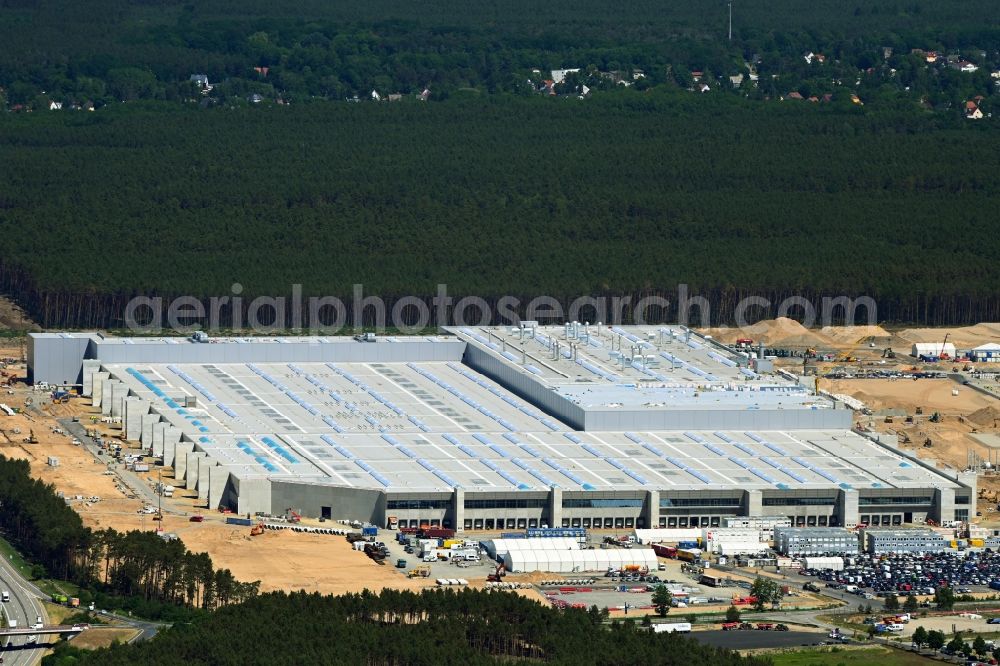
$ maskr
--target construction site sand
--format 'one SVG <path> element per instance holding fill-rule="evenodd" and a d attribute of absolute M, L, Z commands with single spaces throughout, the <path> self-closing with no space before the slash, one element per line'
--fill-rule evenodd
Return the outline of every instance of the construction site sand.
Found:
<path fill-rule="evenodd" d="M 820 387 L 836 394 L 848 394 L 862 401 L 871 409 L 900 408 L 912 415 L 919 405 L 928 416 L 935 410 L 945 415 L 968 416 L 979 410 L 990 407 L 1000 409 L 1000 401 L 950 381 L 935 380 L 875 379 L 853 380 L 830 380 L 820 379 Z M 958 390 L 958 396 L 952 395 L 954 389 Z"/>
<path fill-rule="evenodd" d="M 826 327 L 819 329 L 807 328 L 797 321 L 786 317 L 771 320 L 764 320 L 749 326 L 740 328 L 717 328 L 703 329 L 701 332 L 726 343 L 733 343 L 739 338 L 749 338 L 757 342 L 762 342 L 768 347 L 777 347 L 833 349 L 851 349 L 871 338 L 883 338 L 887 341 L 892 335 L 880 326 L 860 326 Z"/>
<path fill-rule="evenodd" d="M 990 342 L 1000 342 L 1000 323 L 980 323 L 972 326 L 949 328 L 910 328 L 901 330 L 896 333 L 896 337 L 909 343 L 924 342 L 942 342 L 947 333 L 948 341 L 960 348 L 971 348 Z"/>
<path fill-rule="evenodd" d="M 965 468 L 969 450 L 975 451 L 984 458 L 990 455 L 989 448 L 971 436 L 974 427 L 979 433 L 993 430 L 992 414 L 1000 415 L 1000 401 L 950 381 L 936 380 L 821 380 L 820 387 L 835 393 L 848 394 L 862 401 L 874 411 L 893 408 L 902 410 L 909 415 L 915 415 L 917 406 L 922 407 L 923 416 L 915 416 L 914 424 L 907 424 L 898 417 L 893 424 L 886 424 L 882 418 L 856 415 L 856 422 L 880 432 L 892 430 L 907 435 L 921 458 L 939 462 L 956 469 Z M 928 420 L 935 411 L 943 417 L 941 422 L 933 423 Z M 923 443 L 927 438 L 933 442 L 931 448 L 924 448 Z M 958 389 L 957 397 L 951 392 Z"/>

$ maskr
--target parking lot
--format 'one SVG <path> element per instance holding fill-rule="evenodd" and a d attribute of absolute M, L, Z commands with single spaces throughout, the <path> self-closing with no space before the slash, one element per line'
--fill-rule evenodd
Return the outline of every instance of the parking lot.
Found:
<path fill-rule="evenodd" d="M 820 645 L 828 640 L 825 633 L 815 632 L 789 631 L 785 632 L 771 631 L 730 631 L 713 630 L 709 631 L 697 631 L 687 634 L 701 643 L 717 647 L 738 650 L 749 649 L 787 647 Z"/>
<path fill-rule="evenodd" d="M 989 582 L 1000 580 L 1000 554 L 983 551 L 969 551 L 962 553 L 897 554 L 889 555 L 862 555 L 845 558 L 844 571 L 799 571 L 797 578 L 807 577 L 812 574 L 815 582 L 823 591 L 841 589 L 849 592 L 852 585 L 858 588 L 856 596 L 863 596 L 864 592 L 881 596 L 893 593 L 899 594 L 932 595 L 938 587 L 951 587 L 958 594 L 995 594 L 999 592 L 989 588 Z"/>

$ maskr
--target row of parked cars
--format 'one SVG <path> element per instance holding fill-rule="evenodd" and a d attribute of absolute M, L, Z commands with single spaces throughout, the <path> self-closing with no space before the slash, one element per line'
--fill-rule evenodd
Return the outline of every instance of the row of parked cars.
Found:
<path fill-rule="evenodd" d="M 947 553 L 875 555 L 866 554 L 845 558 L 844 571 L 820 570 L 802 570 L 800 574 L 813 576 L 828 583 L 827 587 L 838 587 L 862 596 L 866 593 L 885 596 L 891 593 L 901 594 L 933 594 L 938 587 L 950 587 L 960 594 L 971 592 L 971 586 L 988 586 L 991 582 L 1000 580 L 1000 553 L 984 551 L 967 551 L 956 553 Z"/>

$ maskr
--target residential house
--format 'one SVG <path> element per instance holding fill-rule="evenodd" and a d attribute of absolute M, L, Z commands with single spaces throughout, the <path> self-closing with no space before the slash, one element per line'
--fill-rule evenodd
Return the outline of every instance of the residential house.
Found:
<path fill-rule="evenodd" d="M 265 66 L 261 67 L 255 67 L 253 68 L 255 72 L 263 77 L 267 76 L 269 71 L 269 67 Z"/>
<path fill-rule="evenodd" d="M 429 98 L 431 93 L 429 89 L 425 88 L 417 97 L 420 101 L 426 102 Z"/>
<path fill-rule="evenodd" d="M 859 105 L 864 105 L 862 101 L 860 99 L 857 94 L 852 93 L 850 97 L 852 103 Z"/>
<path fill-rule="evenodd" d="M 937 62 L 939 55 L 936 51 L 929 51 L 924 54 L 925 56 L 925 61 L 929 64 L 933 64 Z"/>
<path fill-rule="evenodd" d="M 825 56 L 821 54 L 815 54 L 812 52 L 807 52 L 804 56 L 805 61 L 809 64 L 813 64 L 813 62 L 820 64 L 825 63 Z"/>
<path fill-rule="evenodd" d="M 52 101 L 51 100 L 49 107 L 50 110 L 60 110 L 64 107 L 63 106 L 62 102 Z"/>
<path fill-rule="evenodd" d="M 802 95 L 797 91 L 793 91 L 789 93 L 788 92 L 787 98 L 789 99 L 798 100 L 802 100 L 804 99 Z"/>
<path fill-rule="evenodd" d="M 893 54 L 893 48 L 891 47 L 883 47 L 883 56 L 884 60 L 887 60 L 891 58 Z"/>
<path fill-rule="evenodd" d="M 641 79 L 646 78 L 646 76 L 642 69 L 640 70 L 636 69 L 638 70 L 634 70 L 632 76 L 633 80 L 637 81 Z"/>
<path fill-rule="evenodd" d="M 741 86 L 744 79 L 743 73 L 735 75 L 729 77 L 731 83 L 734 88 L 738 88 Z"/>
<path fill-rule="evenodd" d="M 570 68 L 572 69 L 567 69 L 551 70 L 551 77 L 555 84 L 560 84 L 565 79 L 568 74 L 578 73 L 581 71 L 580 68 Z"/>
<path fill-rule="evenodd" d="M 189 81 L 195 84 L 200 90 L 202 94 L 207 94 L 214 88 L 209 82 L 208 76 L 204 74 L 192 74 L 189 79 Z"/>
<path fill-rule="evenodd" d="M 390 102 L 398 102 L 402 100 L 402 95 L 397 93 L 395 94 L 389 94 L 387 97 L 387 101 Z"/>
<path fill-rule="evenodd" d="M 699 83 L 695 85 L 695 90 L 701 93 L 705 93 L 710 91 L 710 86 L 705 83 Z"/>
<path fill-rule="evenodd" d="M 827 93 L 822 96 L 822 97 L 821 101 L 825 103 L 829 103 L 833 101 L 833 96 L 831 93 Z"/>
<path fill-rule="evenodd" d="M 962 60 L 949 64 L 952 68 L 965 73 L 973 73 L 978 70 L 978 66 L 973 63 L 968 61 Z"/>
<path fill-rule="evenodd" d="M 691 72 L 692 79 L 695 83 L 699 82 L 704 75 L 703 71 L 697 70 Z"/>
<path fill-rule="evenodd" d="M 247 101 L 254 104 L 260 104 L 263 100 L 263 96 L 258 93 L 253 93 L 247 97 Z"/>
<path fill-rule="evenodd" d="M 978 120 L 983 118 L 984 114 L 980 108 L 977 107 L 972 110 L 966 112 L 966 119 Z"/>

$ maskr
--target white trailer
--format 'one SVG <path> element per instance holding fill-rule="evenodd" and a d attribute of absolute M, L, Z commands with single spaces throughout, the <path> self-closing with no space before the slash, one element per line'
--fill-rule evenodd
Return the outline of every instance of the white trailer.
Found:
<path fill-rule="evenodd" d="M 652 628 L 655 633 L 691 633 L 692 626 L 690 622 L 680 622 L 678 623 L 665 623 L 653 624 Z"/>

